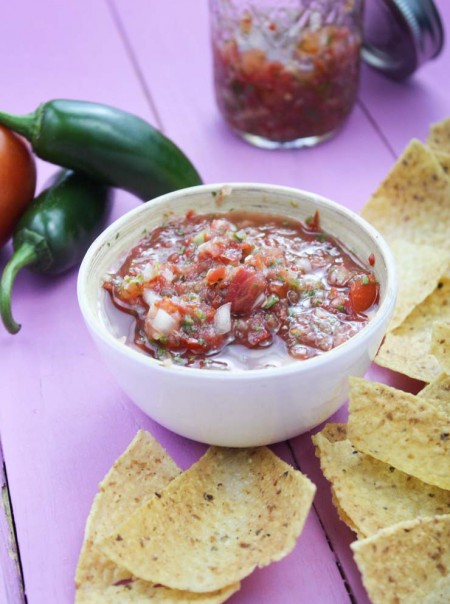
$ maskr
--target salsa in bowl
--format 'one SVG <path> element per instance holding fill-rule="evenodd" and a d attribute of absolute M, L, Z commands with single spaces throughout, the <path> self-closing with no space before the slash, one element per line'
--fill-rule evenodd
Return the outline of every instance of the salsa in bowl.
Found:
<path fill-rule="evenodd" d="M 165 195 L 126 214 L 107 229 L 91 246 L 80 269 L 78 288 L 79 303 L 88 328 L 123 389 L 137 405 L 157 421 L 176 432 L 204 442 L 230 446 L 248 446 L 272 443 L 299 434 L 325 420 L 346 400 L 348 375 L 363 375 L 377 351 L 394 306 L 396 286 L 392 257 L 380 235 L 355 213 L 317 195 L 290 188 L 256 184 L 229 185 L 204 185 Z"/>

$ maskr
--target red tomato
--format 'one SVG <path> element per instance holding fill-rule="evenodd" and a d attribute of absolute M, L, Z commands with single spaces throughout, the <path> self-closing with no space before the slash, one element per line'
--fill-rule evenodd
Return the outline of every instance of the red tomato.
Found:
<path fill-rule="evenodd" d="M 231 312 L 238 314 L 247 314 L 252 308 L 257 299 L 265 289 L 265 281 L 263 277 L 259 275 L 254 271 L 242 268 L 237 271 L 230 284 L 224 303 L 231 302 Z"/>
<path fill-rule="evenodd" d="M 358 275 L 352 282 L 350 285 L 350 298 L 354 311 L 358 313 L 366 310 L 372 306 L 377 301 L 379 293 L 379 286 L 374 276 L 372 275 Z"/>
<path fill-rule="evenodd" d="M 36 182 L 36 170 L 34 158 L 26 142 L 8 129 L 0 125 L 0 246 L 4 244 L 11 236 L 15 225 L 23 212 L 34 198 Z"/>

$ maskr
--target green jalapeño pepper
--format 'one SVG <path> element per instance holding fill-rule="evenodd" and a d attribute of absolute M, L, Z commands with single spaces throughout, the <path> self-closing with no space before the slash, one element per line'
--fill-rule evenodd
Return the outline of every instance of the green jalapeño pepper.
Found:
<path fill-rule="evenodd" d="M 29 140 L 36 155 L 45 160 L 75 170 L 83 172 L 111 186 L 127 190 L 145 201 L 159 195 L 183 188 L 201 184 L 201 179 L 191 162 L 173 142 L 141 118 L 121 110 L 101 104 L 72 100 L 53 100 L 40 105 L 34 113 L 18 116 L 0 112 L 0 122 Z"/>
<path fill-rule="evenodd" d="M 65 170 L 61 170 L 50 184 L 32 203 L 24 213 L 16 226 L 13 238 L 14 253 L 4 269 L 0 283 L 0 314 L 6 329 L 13 334 L 17 333 L 21 326 L 14 321 L 11 310 L 11 297 L 13 284 L 18 271 L 27 266 L 34 271 L 45 274 L 57 274 L 65 271 L 77 264 L 82 258 L 93 239 L 101 232 L 108 218 L 112 200 L 112 189 L 83 174 Z"/>

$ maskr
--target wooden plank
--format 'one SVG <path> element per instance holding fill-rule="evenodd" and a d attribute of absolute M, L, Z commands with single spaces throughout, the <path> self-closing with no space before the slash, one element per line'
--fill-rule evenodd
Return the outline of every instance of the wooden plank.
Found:
<path fill-rule="evenodd" d="M 24 330 L 14 338 L 0 329 L 2 400 L 0 415 L 1 432 L 28 600 L 32 604 L 64 603 L 73 601 L 73 578 L 86 517 L 97 482 L 143 423 L 116 386 L 94 350 L 81 319 L 76 300 L 76 270 L 62 277 L 51 279 L 25 273 L 19 277 L 14 293 L 14 311 Z M 102 2 L 70 2 L 62 4 L 56 0 L 47 0 L 37 3 L 18 0 L 4 8 L 0 25 L 0 51 L 3 58 L 0 68 L 3 84 L 1 110 L 22 113 L 32 111 L 43 101 L 53 98 L 75 98 L 108 103 L 131 111 L 155 123 L 149 106 L 106 4 Z M 113 218 L 140 203 L 130 195 L 117 192 Z M 39 162 L 39 187 L 54 170 L 54 166 Z M 1 267 L 8 260 L 10 249 L 0 251 Z"/>
<path fill-rule="evenodd" d="M 0 466 L 1 470 L 0 479 L 1 496 L 0 507 L 0 602 L 7 604 L 21 604 L 25 602 L 21 568 L 16 539 L 14 522 L 6 473 L 6 469 L 3 459 L 3 453 L 0 446 Z"/>

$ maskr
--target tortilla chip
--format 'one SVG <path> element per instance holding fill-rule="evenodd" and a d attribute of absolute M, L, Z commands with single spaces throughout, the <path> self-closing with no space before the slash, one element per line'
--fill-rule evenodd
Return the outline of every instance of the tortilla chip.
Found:
<path fill-rule="evenodd" d="M 170 589 L 137 579 L 126 570 L 118 566 L 104 555 L 96 546 L 97 542 L 108 535 L 146 501 L 160 491 L 181 472 L 174 462 L 157 442 L 146 432 L 140 430 L 125 452 L 114 464 L 99 486 L 99 492 L 96 496 L 86 526 L 85 539 L 80 556 L 76 574 L 77 591 L 75 600 L 76 604 L 138 604 L 148 600 L 156 603 L 169 603 L 185 604 L 196 602 L 200 604 L 213 604 L 223 602 L 238 589 L 240 585 L 234 585 L 225 590 L 211 594 L 194 594 Z"/>
<path fill-rule="evenodd" d="M 350 385 L 348 432 L 349 439 L 355 448 L 429 484 L 450 490 L 450 417 L 425 399 L 379 383 L 353 377 L 349 379 Z"/>
<path fill-rule="evenodd" d="M 450 152 L 442 152 L 434 150 L 434 154 L 442 168 L 447 175 L 447 176 L 450 175 Z"/>
<path fill-rule="evenodd" d="M 447 118 L 437 123 L 431 125 L 427 143 L 433 151 L 442 152 L 450 154 L 450 118 Z"/>
<path fill-rule="evenodd" d="M 418 393 L 418 397 L 425 398 L 429 403 L 434 405 L 441 411 L 448 414 L 450 418 L 450 376 L 443 372 L 438 378 L 429 384 Z"/>
<path fill-rule="evenodd" d="M 327 424 L 323 430 L 311 438 L 316 446 L 316 453 L 320 459 L 321 468 L 326 478 L 331 482 L 334 502 L 336 501 L 339 515 L 357 534 L 360 539 L 376 533 L 380 529 L 405 520 L 410 520 L 422 515 L 433 515 L 450 513 L 450 492 L 424 483 L 370 456 L 356 450 L 345 436 L 346 428 L 345 424 Z"/>
<path fill-rule="evenodd" d="M 440 279 L 445 273 L 449 265 L 450 257 L 441 250 L 430 246 L 414 244 L 404 240 L 397 239 L 390 244 L 396 262 L 399 284 L 398 296 L 393 316 L 389 325 L 390 332 L 398 327 L 417 305 L 424 301 L 436 288 Z"/>
<path fill-rule="evenodd" d="M 361 572 L 364 585 L 373 604 L 448 604 L 450 600 L 450 515 L 442 515 L 403 522 L 382 530 L 367 539 L 355 542 L 351 545 L 357 565 Z"/>
<path fill-rule="evenodd" d="M 450 323 L 446 323 L 441 321 L 435 321 L 432 326 L 431 342 L 430 353 L 435 356 L 444 372 L 450 375 Z"/>
<path fill-rule="evenodd" d="M 376 364 L 425 382 L 431 382 L 439 376 L 442 370 L 438 361 L 430 352 L 432 326 L 435 321 L 450 321 L 450 280 L 446 277 L 441 279 L 435 291 L 413 310 L 399 327 L 387 335 L 375 359 Z"/>
<path fill-rule="evenodd" d="M 201 592 L 219 589 L 250 574 L 255 567 L 262 567 L 285 556 L 292 550 L 301 531 L 312 503 L 315 487 L 305 476 L 281 460 L 265 447 L 249 449 L 232 449 L 212 447 L 198 462 L 168 485 L 159 498 L 154 498 L 142 507 L 111 536 L 101 543 L 102 550 L 113 560 L 126 566 L 134 575 L 178 589 Z"/>
<path fill-rule="evenodd" d="M 361 215 L 373 225 L 390 243 L 397 239 L 402 239 L 414 243 L 436 247 L 448 251 L 450 250 L 450 238 L 447 233 L 450 222 L 450 179 L 446 174 L 432 151 L 417 140 L 412 140 L 373 196 L 362 210 Z"/>

